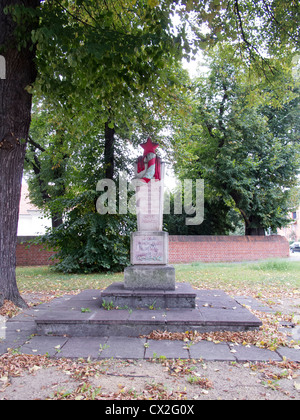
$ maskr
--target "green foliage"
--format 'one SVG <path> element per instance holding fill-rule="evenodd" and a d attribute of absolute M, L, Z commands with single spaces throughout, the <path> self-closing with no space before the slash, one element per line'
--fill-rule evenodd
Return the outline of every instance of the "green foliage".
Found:
<path fill-rule="evenodd" d="M 107 301 L 104 299 L 103 298 L 102 307 L 106 310 L 111 310 L 115 309 L 115 307 L 113 301 Z"/>
<path fill-rule="evenodd" d="M 163 90 L 164 69 L 181 56 L 180 35 L 175 38 L 171 33 L 171 23 L 169 11 L 148 4 L 147 0 L 131 1 L 83 1 L 75 4 L 67 0 L 60 3 L 46 2 L 41 9 L 41 25 L 34 35 L 38 46 L 37 62 L 41 72 L 35 90 L 45 95 L 58 106 L 64 106 L 64 115 L 72 118 L 76 112 L 76 118 L 87 118 L 93 122 L 97 116 L 98 121 L 104 123 L 110 120 L 111 128 L 116 125 L 128 124 L 127 114 L 132 112 L 133 103 L 146 102 L 141 94 L 154 97 L 153 86 L 160 84 Z"/>
<path fill-rule="evenodd" d="M 281 272 L 286 272 L 291 269 L 290 268 L 289 263 L 286 261 L 282 261 L 268 260 L 270 261 L 265 261 L 256 265 L 253 265 L 252 269 L 255 270 L 259 270 L 263 272 L 271 271 L 272 272 L 278 272 L 283 271 Z"/>
<path fill-rule="evenodd" d="M 249 63 L 256 59 L 256 63 L 262 70 L 267 63 L 266 56 L 286 56 L 288 50 L 293 51 L 299 44 L 300 35 L 299 30 L 299 22 L 300 10 L 299 3 L 295 0 L 290 1 L 280 0 L 273 1 L 257 0 L 255 2 L 250 0 L 234 0 L 230 1 L 218 0 L 206 0 L 200 2 L 196 0 L 181 0 L 180 14 L 184 17 L 189 16 L 190 12 L 193 11 L 193 19 L 189 19 L 191 27 L 198 36 L 201 48 L 206 49 L 221 42 L 229 42 L 236 47 L 236 48 Z"/>
<path fill-rule="evenodd" d="M 80 144 L 75 145 L 68 132 L 68 124 L 63 130 L 57 118 L 61 113 L 54 113 L 50 115 L 45 111 L 35 113 L 31 134 L 42 143 L 42 150 L 33 146 L 30 140 L 27 158 L 31 165 L 27 164 L 29 169 L 38 162 L 40 170 L 36 173 L 34 166 L 30 173 L 29 183 L 32 201 L 51 216 L 60 215 L 61 221 L 42 238 L 42 242 L 57 249 L 59 262 L 53 267 L 57 270 L 66 273 L 88 273 L 108 271 L 119 271 L 129 264 L 129 234 L 134 228 L 134 220 L 125 215 L 101 215 L 97 213 L 95 204 L 98 197 L 96 190 L 97 182 L 105 177 L 105 168 L 103 155 L 105 139 L 102 133 L 95 133 L 95 126 L 84 135 Z M 121 138 L 116 135 L 116 166 L 115 177 L 121 170 L 125 170 L 126 154 L 126 149 Z M 44 113 L 48 114 L 45 125 Z M 78 130 L 82 130 L 83 126 L 78 126 Z"/>
<path fill-rule="evenodd" d="M 122 215 L 99 215 L 95 209 L 96 191 L 88 191 L 75 198 L 74 200 L 68 200 L 68 204 L 72 209 L 66 213 L 63 224 L 47 233 L 41 240 L 51 246 L 58 250 L 56 256 L 60 261 L 53 267 L 57 270 L 66 273 L 91 273 L 108 271 L 113 272 L 122 271 L 129 263 L 130 232 L 133 230 L 135 221 L 130 216 Z"/>
<path fill-rule="evenodd" d="M 171 235 L 226 235 L 235 230 L 234 220 L 230 212 L 230 207 L 224 201 L 221 196 L 209 197 L 206 193 L 204 205 L 204 221 L 199 225 L 186 225 L 186 219 L 187 215 L 183 212 L 183 214 L 174 214 L 174 196 L 171 194 L 170 201 L 170 214 L 165 214 L 163 221 L 165 230 Z"/>
<path fill-rule="evenodd" d="M 208 198 L 217 195 L 222 195 L 225 203 L 239 210 L 245 222 L 246 234 L 262 234 L 265 229 L 281 227 L 289 222 L 287 214 L 290 210 L 291 197 L 297 182 L 297 174 L 299 170 L 299 93 L 297 85 L 292 76 L 292 67 L 280 70 L 277 61 L 277 71 L 270 82 L 254 73 L 248 74 L 243 62 L 239 60 L 231 46 L 224 46 L 214 51 L 210 59 L 210 74 L 195 81 L 192 103 L 193 111 L 176 136 L 174 144 L 177 163 L 177 172 L 181 178 L 204 178 Z"/>
<path fill-rule="evenodd" d="M 293 179 L 294 163 L 285 164 L 293 153 L 293 143 L 283 145 L 282 140 L 295 121 L 293 100 L 297 101 L 288 77 L 298 28 L 294 20 L 286 17 L 297 16 L 297 6 L 292 2 L 286 5 L 279 0 L 270 7 L 266 2 L 234 1 L 231 8 L 221 0 L 194 1 L 150 0 L 85 0 L 75 1 L 63 0 L 59 2 L 43 2 L 37 13 L 40 21 L 39 28 L 32 32 L 32 40 L 37 46 L 38 79 L 34 87 L 35 105 L 30 142 L 27 155 L 31 197 L 34 203 L 48 212 L 52 218 L 62 220 L 62 224 L 43 238 L 58 249 L 59 262 L 55 268 L 65 272 L 119 271 L 129 262 L 129 233 L 134 227 L 134 221 L 130 216 L 100 215 L 95 211 L 96 183 L 105 176 L 105 125 L 114 131 L 115 138 L 111 150 L 115 168 L 114 177 L 122 170 L 128 170 L 131 160 L 127 140 L 136 145 L 149 134 L 162 141 L 161 130 L 172 125 L 177 131 L 173 142 L 179 177 L 205 178 L 205 222 L 198 227 L 186 226 L 180 215 L 165 216 L 165 225 L 170 233 L 193 234 L 225 234 L 234 229 L 230 208 L 234 205 L 250 219 L 251 214 L 260 215 L 259 221 L 251 222 L 253 226 L 275 226 L 284 223 L 287 208 L 281 204 L 287 200 L 286 190 Z M 211 74 L 209 80 L 197 81 L 193 93 L 190 97 L 190 81 L 178 63 L 182 57 L 225 40 L 232 40 L 231 52 L 225 49 L 211 59 Z M 276 110 L 285 94 L 287 85 L 290 89 L 290 99 L 284 99 L 284 109 Z M 172 18 L 178 12 L 182 19 L 175 29 Z M 205 22 L 210 31 L 203 34 L 201 26 Z M 15 9 L 15 20 L 25 13 Z M 252 76 L 250 85 L 245 82 L 249 72 Z M 273 58 L 275 53 L 281 58 L 280 64 Z M 167 149 L 169 140 L 165 135 L 164 145 Z M 220 97 L 226 85 L 226 97 Z M 291 111 L 293 119 L 286 119 Z"/>
<path fill-rule="evenodd" d="M 60 262 L 55 268 L 67 272 L 91 272 L 99 270 L 118 270 L 128 264 L 128 238 L 133 221 L 127 216 L 101 216 L 95 212 L 95 190 L 98 181 L 106 177 L 107 155 L 111 157 L 113 169 L 111 176 L 116 179 L 120 171 L 132 171 L 132 158 L 127 143 L 139 144 L 151 133 L 159 141 L 159 132 L 170 117 L 170 112 L 176 112 L 174 104 L 178 101 L 176 90 L 180 91 L 182 85 L 177 81 L 182 72 L 174 63 L 181 56 L 180 35 L 172 36 L 169 11 L 163 10 L 146 1 L 110 1 L 105 2 L 99 1 L 44 3 L 41 9 L 41 24 L 33 36 L 38 45 L 37 62 L 40 72 L 35 88 L 36 97 L 27 155 L 27 170 L 30 175 L 29 184 L 32 201 L 55 219 L 63 223 L 55 231 L 51 231 L 45 239 L 59 249 Z M 107 142 L 105 127 L 113 131 L 112 143 Z"/>

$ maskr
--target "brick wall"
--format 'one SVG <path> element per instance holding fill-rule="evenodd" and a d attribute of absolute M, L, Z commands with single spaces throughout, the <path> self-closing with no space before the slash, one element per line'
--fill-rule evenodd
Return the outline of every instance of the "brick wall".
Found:
<path fill-rule="evenodd" d="M 275 236 L 169 236 L 169 263 L 192 262 L 222 262 L 255 260 L 280 257 L 289 257 L 289 245 L 286 237 Z"/>
<path fill-rule="evenodd" d="M 169 263 L 208 262 L 244 261 L 271 258 L 281 258 L 289 256 L 289 245 L 287 239 L 282 236 L 180 236 L 169 236 Z M 53 256 L 53 251 L 45 250 L 39 245 L 32 245 L 28 248 L 28 240 L 33 239 L 26 237 L 18 238 L 17 253 L 17 266 L 50 265 L 49 257 Z"/>
<path fill-rule="evenodd" d="M 17 266 L 36 266 L 49 265 L 54 262 L 49 261 L 49 258 L 55 253 L 51 250 L 47 250 L 40 245 L 31 245 L 29 246 L 28 242 L 36 237 L 18 237 L 18 241 L 17 245 L 16 254 Z"/>

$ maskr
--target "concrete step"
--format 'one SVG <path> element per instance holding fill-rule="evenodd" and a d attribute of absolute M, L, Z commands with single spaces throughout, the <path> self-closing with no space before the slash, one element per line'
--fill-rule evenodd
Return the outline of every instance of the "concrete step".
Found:
<path fill-rule="evenodd" d="M 242 305 L 222 291 L 218 290 L 194 290 L 195 296 L 195 308 L 160 308 L 154 305 L 152 309 L 148 308 L 140 309 L 128 307 L 120 309 L 110 309 L 109 304 L 106 309 L 102 306 L 103 298 L 100 290 L 86 290 L 68 300 L 64 300 L 46 310 L 41 311 L 36 317 L 37 335 L 64 335 L 78 337 L 91 336 L 128 336 L 137 337 L 144 334 L 148 334 L 154 330 L 177 332 L 196 330 L 200 332 L 229 330 L 236 331 L 242 331 L 256 329 L 262 325 L 261 321 Z M 163 299 L 167 299 L 167 294 Z"/>
<path fill-rule="evenodd" d="M 176 308 L 178 309 L 183 308 L 195 308 L 196 291 L 187 283 L 176 283 L 175 290 L 165 290 L 143 289 L 142 288 L 136 289 L 124 289 L 124 283 L 114 283 L 101 292 L 102 306 L 106 308 L 110 306 L 128 309 L 151 309 Z"/>

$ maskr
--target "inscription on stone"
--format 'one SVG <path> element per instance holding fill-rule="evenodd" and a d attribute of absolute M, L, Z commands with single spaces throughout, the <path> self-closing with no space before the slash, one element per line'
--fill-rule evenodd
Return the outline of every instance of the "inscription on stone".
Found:
<path fill-rule="evenodd" d="M 140 236 L 135 238 L 134 245 L 134 257 L 135 263 L 143 263 L 145 264 L 150 263 L 154 263 L 158 264 L 163 262 L 163 241 L 162 237 L 152 236 Z"/>
<path fill-rule="evenodd" d="M 131 264 L 166 264 L 168 256 L 166 252 L 168 247 L 168 240 L 166 232 L 158 232 L 160 233 L 144 234 L 140 234 L 135 233 L 132 235 Z"/>

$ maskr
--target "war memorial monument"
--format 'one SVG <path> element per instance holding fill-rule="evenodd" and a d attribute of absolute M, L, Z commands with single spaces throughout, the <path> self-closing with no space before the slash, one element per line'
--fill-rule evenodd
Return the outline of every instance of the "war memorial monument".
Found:
<path fill-rule="evenodd" d="M 71 298 L 57 303 L 54 309 L 41 313 L 36 320 L 38 334 L 46 334 L 76 336 L 121 336 L 136 337 L 143 334 L 148 334 L 155 330 L 175 332 L 183 332 L 189 330 L 205 331 L 234 330 L 240 331 L 258 328 L 262 323 L 251 312 L 221 290 L 201 290 L 201 281 L 198 289 L 193 288 L 186 279 L 186 283 L 177 283 L 175 279 L 175 268 L 168 264 L 168 247 L 169 243 L 168 232 L 163 231 L 163 204 L 165 165 L 156 154 L 157 145 L 149 137 L 146 142 L 140 145 L 143 149 L 143 155 L 135 162 L 135 177 L 133 181 L 136 191 L 136 200 L 137 230 L 131 234 L 130 258 L 131 265 L 125 268 L 123 282 L 115 282 L 103 290 L 86 290 Z M 86 307 L 89 311 L 81 311 Z"/>

